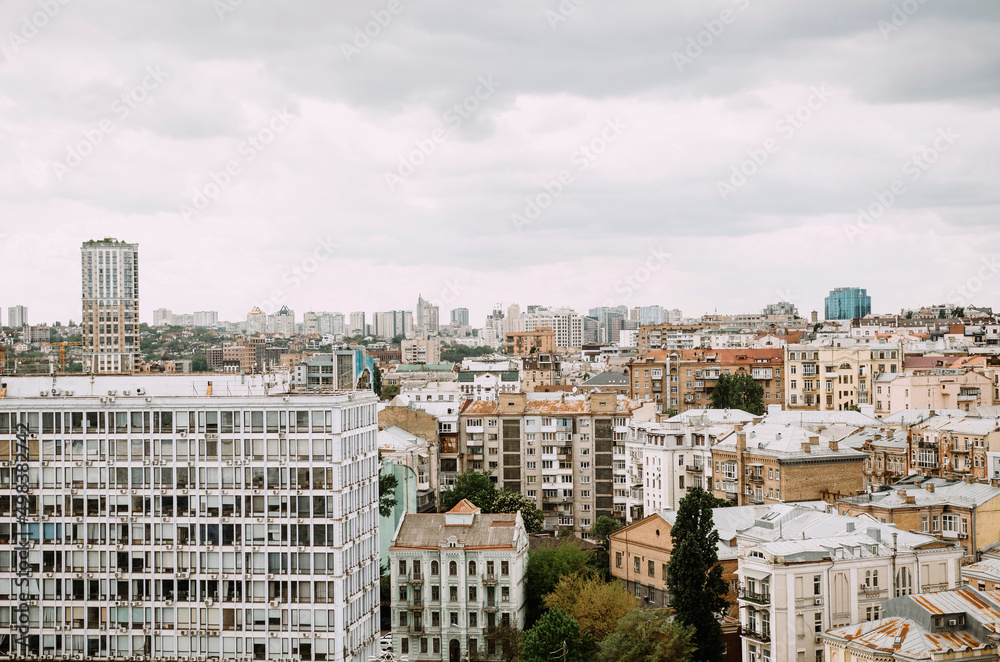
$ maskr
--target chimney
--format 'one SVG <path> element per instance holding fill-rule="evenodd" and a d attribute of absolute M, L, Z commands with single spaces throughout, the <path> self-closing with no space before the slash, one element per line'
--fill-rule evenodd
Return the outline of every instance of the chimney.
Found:
<path fill-rule="evenodd" d="M 933 493 L 934 493 L 935 489 L 935 484 L 931 482 L 928 482 L 925 488 L 928 492 Z"/>
<path fill-rule="evenodd" d="M 838 451 L 839 449 L 839 445 L 838 441 L 832 440 L 829 443 L 829 447 L 831 451 Z"/>
<path fill-rule="evenodd" d="M 737 442 L 736 446 L 737 454 L 742 454 L 746 449 L 746 444 L 747 436 L 745 432 L 737 432 Z"/>
<path fill-rule="evenodd" d="M 907 494 L 905 489 L 901 489 L 897 491 L 897 492 L 901 500 L 905 501 Z"/>
<path fill-rule="evenodd" d="M 965 482 L 969 484 L 973 484 L 975 483 L 975 479 L 973 475 L 966 475 L 965 478 Z"/>
<path fill-rule="evenodd" d="M 812 445 L 818 445 L 819 443 L 819 436 L 817 435 L 810 435 L 809 439 L 809 443 Z"/>
<path fill-rule="evenodd" d="M 918 479 L 914 481 L 914 483 L 915 487 L 919 488 L 921 487 L 923 482 L 922 478 L 918 478 Z"/>
<path fill-rule="evenodd" d="M 881 434 L 876 433 L 876 434 L 873 435 L 873 441 L 877 441 L 881 439 Z"/>
<path fill-rule="evenodd" d="M 811 446 L 809 443 L 803 442 L 801 445 L 802 451 L 806 453 L 810 453 L 811 451 Z"/>

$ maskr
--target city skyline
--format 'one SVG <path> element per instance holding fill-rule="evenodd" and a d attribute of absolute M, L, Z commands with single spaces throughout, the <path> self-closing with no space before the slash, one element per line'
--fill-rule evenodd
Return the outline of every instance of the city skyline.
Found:
<path fill-rule="evenodd" d="M 360 45 L 354 43 L 384 5 L 301 4 L 295 11 L 235 2 L 173 7 L 133 1 L 119 11 L 96 5 L 59 5 L 59 15 L 15 47 L 4 39 L 0 107 L 0 218 L 0 260 L 5 266 L 5 293 L 34 308 L 37 320 L 67 317 L 77 298 L 63 274 L 75 274 L 79 242 L 112 235 L 143 246 L 145 310 L 218 308 L 230 320 L 282 293 L 273 309 L 412 310 L 417 292 L 432 300 L 451 295 L 479 321 L 495 301 L 590 307 L 604 303 L 658 303 L 693 314 L 753 308 L 789 298 L 803 310 L 821 310 L 823 294 L 846 281 L 866 285 L 882 311 L 947 299 L 986 269 L 976 301 L 996 296 L 997 180 L 994 39 L 1000 11 L 993 3 L 916 4 L 914 13 L 895 16 L 892 4 L 789 5 L 760 7 L 741 0 L 679 8 L 652 2 L 639 3 L 627 14 L 612 6 L 545 6 L 519 1 L 492 8 L 485 23 L 480 9 L 423 2 L 407 6 Z M 38 8 L 27 0 L 5 4 L 6 25 L 17 34 Z M 938 53 L 959 42 L 968 46 L 940 67 Z M 636 288 L 626 282 L 644 268 L 652 275 Z M 439 47 L 462 53 L 441 67 Z M 307 279 L 295 278 L 294 268 L 314 267 Z"/>

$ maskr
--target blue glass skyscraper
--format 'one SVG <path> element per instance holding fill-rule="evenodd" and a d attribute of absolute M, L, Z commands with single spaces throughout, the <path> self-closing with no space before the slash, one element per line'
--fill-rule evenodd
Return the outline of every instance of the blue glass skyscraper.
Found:
<path fill-rule="evenodd" d="M 830 292 L 829 296 L 825 299 L 825 320 L 842 320 L 862 318 L 871 313 L 871 299 L 864 288 L 836 288 Z"/>

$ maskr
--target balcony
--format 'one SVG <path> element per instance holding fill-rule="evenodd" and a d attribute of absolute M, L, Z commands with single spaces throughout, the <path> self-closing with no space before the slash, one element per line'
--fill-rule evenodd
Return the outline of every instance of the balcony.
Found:
<path fill-rule="evenodd" d="M 416 598 L 407 603 L 407 609 L 414 611 L 422 611 L 424 607 L 422 598 Z"/>
<path fill-rule="evenodd" d="M 873 586 L 862 584 L 859 588 L 859 596 L 863 599 L 881 599 L 887 597 L 888 590 Z"/>
<path fill-rule="evenodd" d="M 685 470 L 690 473 L 702 473 L 704 469 L 703 465 L 699 464 L 692 465 L 686 465 Z"/>
<path fill-rule="evenodd" d="M 494 613 L 498 611 L 499 607 L 498 603 L 494 600 L 488 600 L 484 606 L 484 611 L 488 613 Z"/>
<path fill-rule="evenodd" d="M 744 600 L 749 602 L 753 602 L 760 605 L 770 605 L 770 593 L 767 591 L 760 593 L 746 589 L 745 587 L 741 586 L 738 590 L 738 596 L 740 600 Z"/>
<path fill-rule="evenodd" d="M 763 484 L 764 480 L 762 475 L 752 474 L 747 475 L 747 480 L 752 483 L 756 483 Z"/>
<path fill-rule="evenodd" d="M 423 625 L 419 623 L 415 623 L 405 627 L 411 632 L 420 633 L 424 631 Z"/>
<path fill-rule="evenodd" d="M 761 643 L 770 643 L 770 634 L 769 630 L 759 631 L 741 626 L 740 629 L 740 635 L 747 638 L 752 639 Z"/>
<path fill-rule="evenodd" d="M 423 583 L 423 577 L 422 573 L 413 573 L 408 575 L 406 579 L 406 583 L 416 584 Z"/>
<path fill-rule="evenodd" d="M 482 577 L 482 581 L 484 585 L 496 585 L 498 580 L 496 574 L 484 574 Z"/>

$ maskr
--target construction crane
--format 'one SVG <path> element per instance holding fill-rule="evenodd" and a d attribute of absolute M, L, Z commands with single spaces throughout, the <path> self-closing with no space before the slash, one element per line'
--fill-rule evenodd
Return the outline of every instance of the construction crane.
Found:
<path fill-rule="evenodd" d="M 59 347 L 59 372 L 66 373 L 66 348 L 69 346 L 74 346 L 83 345 L 83 341 L 60 341 L 60 342 L 44 344 L 43 347 Z"/>

